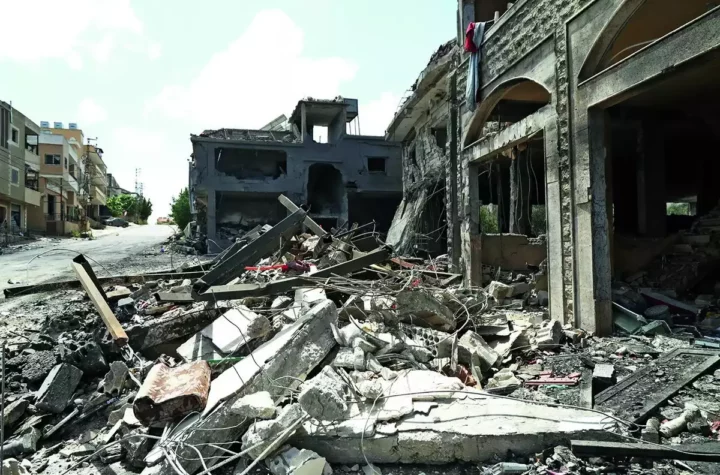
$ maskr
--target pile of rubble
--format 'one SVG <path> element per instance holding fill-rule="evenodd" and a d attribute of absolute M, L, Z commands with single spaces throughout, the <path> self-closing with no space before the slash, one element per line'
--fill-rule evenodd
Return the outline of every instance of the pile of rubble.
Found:
<path fill-rule="evenodd" d="M 720 373 L 713 373 L 719 354 L 658 330 L 603 340 L 548 318 L 547 281 L 543 265 L 522 275 L 493 270 L 494 281 L 485 289 L 463 287 L 460 276 L 447 271 L 447 257 L 428 261 L 398 257 L 375 236 L 359 235 L 357 228 L 327 233 L 296 206 L 284 201 L 290 215 L 275 226 L 262 226 L 243 236 L 207 266 L 162 274 L 146 274 L 137 284 L 102 284 L 82 255 L 71 263 L 84 291 L 56 290 L 72 296 L 66 312 L 49 319 L 42 332 L 8 339 L 3 372 L 3 473 L 89 473 L 109 465 L 113 472 L 247 474 L 259 467 L 276 475 L 326 475 L 335 470 L 369 475 L 402 469 L 400 464 L 479 464 L 482 473 L 650 473 L 665 474 L 711 470 L 720 453 L 715 451 L 720 428 Z"/>

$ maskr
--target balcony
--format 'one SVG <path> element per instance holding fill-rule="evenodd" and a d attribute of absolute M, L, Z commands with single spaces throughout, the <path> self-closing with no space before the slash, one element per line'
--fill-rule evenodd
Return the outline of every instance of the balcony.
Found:
<path fill-rule="evenodd" d="M 107 201 L 106 195 L 103 190 L 95 186 L 91 186 L 90 193 L 92 198 L 91 203 L 94 205 L 106 205 Z"/>
<path fill-rule="evenodd" d="M 35 170 L 39 170 L 41 164 L 40 157 L 35 153 L 25 148 L 24 155 L 24 159 L 26 164 L 30 165 Z"/>
<path fill-rule="evenodd" d="M 36 190 L 30 188 L 24 187 L 24 199 L 25 203 L 31 205 L 36 206 L 40 206 L 41 204 L 43 194 Z"/>
<path fill-rule="evenodd" d="M 105 174 L 98 172 L 93 173 L 93 174 L 91 178 L 91 184 L 106 187 L 107 185 L 107 180 Z"/>

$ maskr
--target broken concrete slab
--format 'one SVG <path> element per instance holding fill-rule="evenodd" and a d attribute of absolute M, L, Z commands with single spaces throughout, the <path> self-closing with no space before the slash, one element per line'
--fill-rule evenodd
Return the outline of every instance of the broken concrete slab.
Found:
<path fill-rule="evenodd" d="M 479 335 L 472 331 L 467 331 L 458 341 L 458 361 L 463 364 L 475 366 L 483 373 L 488 371 L 500 361 L 500 355 L 488 345 L 484 339 Z"/>
<path fill-rule="evenodd" d="M 405 290 L 398 293 L 396 297 L 398 318 L 404 322 L 431 328 L 442 331 L 448 332 L 455 330 L 455 325 L 454 316 L 451 310 L 428 292 L 424 290 Z"/>
<path fill-rule="evenodd" d="M 244 447 L 253 447 L 246 454 L 254 459 L 259 458 L 271 444 L 281 444 L 291 436 L 294 431 L 289 432 L 293 426 L 298 426 L 301 421 L 307 417 L 299 404 L 292 404 L 282 409 L 276 419 L 264 421 L 255 422 L 242 437 L 242 443 Z M 285 440 L 278 440 L 281 436 Z"/>
<path fill-rule="evenodd" d="M 198 302 L 188 309 L 178 308 L 167 312 L 158 318 L 149 320 L 142 324 L 130 326 L 126 331 L 131 347 L 136 351 L 140 351 L 174 340 L 194 334 L 206 326 L 218 317 L 223 309 L 215 309 L 212 304 L 204 302 Z"/>
<path fill-rule="evenodd" d="M 349 419 L 339 424 L 306 422 L 291 440 L 293 446 L 315 451 L 331 463 L 366 463 L 365 458 L 372 463 L 449 463 L 458 461 L 477 462 L 490 460 L 497 454 L 511 452 L 518 455 L 531 455 L 569 438 L 598 438 L 606 440 L 609 436 L 606 430 L 612 425 L 604 415 L 577 409 L 551 407 L 532 402 L 494 398 L 479 391 L 467 388 L 456 378 L 448 378 L 429 371 L 412 371 L 401 373 L 396 384 L 388 385 L 385 395 L 390 397 L 378 401 L 375 411 L 371 415 L 369 406 L 362 410 L 351 408 Z M 449 385 L 440 381 L 456 381 Z"/>
<path fill-rule="evenodd" d="M 593 367 L 592 379 L 595 392 L 600 392 L 608 388 L 616 383 L 616 367 L 612 364 L 596 364 L 594 368 Z"/>
<path fill-rule="evenodd" d="M 325 459 L 314 452 L 304 449 L 299 450 L 293 447 L 286 446 L 275 456 L 265 461 L 268 468 L 273 475 L 332 475 L 332 469 Z"/>
<path fill-rule="evenodd" d="M 80 369 L 68 364 L 62 363 L 53 368 L 42 384 L 36 395 L 37 399 L 36 406 L 38 409 L 57 414 L 62 413 L 70 402 L 73 394 L 81 378 L 83 373 Z"/>
<path fill-rule="evenodd" d="M 337 310 L 333 302 L 326 300 L 319 303 L 296 322 L 284 328 L 272 339 L 253 351 L 252 356 L 244 359 L 223 373 L 212 382 L 209 398 L 203 417 L 190 418 L 170 435 L 170 439 L 192 444 L 203 444 L 236 440 L 249 428 L 250 421 L 246 417 L 231 412 L 232 405 L 243 396 L 260 391 L 268 391 L 274 399 L 278 399 L 294 390 L 310 371 L 322 361 L 336 344 L 330 327 L 332 323 L 337 323 Z M 183 460 L 183 466 L 190 474 L 201 467 L 199 460 Z M 199 450 L 207 460 L 219 451 L 208 445 L 202 445 Z M 198 454 L 187 447 L 177 451 L 185 457 L 196 459 Z M 166 461 L 156 468 L 161 473 L 175 473 Z M 143 473 L 158 473 L 152 470 Z"/>
<path fill-rule="evenodd" d="M 200 333 L 204 336 L 211 339 L 214 345 L 223 353 L 227 354 L 236 351 L 250 341 L 264 336 L 270 332 L 271 328 L 269 320 L 264 316 L 259 315 L 243 305 L 239 305 L 225 312 L 225 313 L 203 329 Z"/>
<path fill-rule="evenodd" d="M 129 370 L 126 364 L 121 361 L 115 361 L 110 364 L 110 369 L 102 381 L 102 391 L 107 394 L 113 397 L 119 396 L 122 392 L 125 386 L 125 383 L 129 374 Z"/>
<path fill-rule="evenodd" d="M 27 399 L 19 399 L 5 406 L 2 421 L 2 423 L 7 430 L 15 426 L 20 420 L 24 414 L 30 403 Z"/>
<path fill-rule="evenodd" d="M 556 348 L 559 344 L 564 334 L 562 324 L 559 320 L 554 320 L 549 322 L 545 322 L 544 326 L 536 333 L 536 345 L 541 349 L 547 349 Z"/>
<path fill-rule="evenodd" d="M 346 401 L 346 395 L 347 385 L 331 366 L 325 366 L 318 375 L 303 384 L 302 389 L 298 397 L 298 401 L 303 410 L 312 417 L 319 420 L 328 421 L 341 419 L 346 414 L 348 407 Z"/>
<path fill-rule="evenodd" d="M 270 419 L 274 418 L 277 411 L 276 407 L 269 392 L 265 391 L 261 391 L 243 397 L 234 402 L 231 406 L 231 411 L 235 414 L 241 415 L 250 419 Z"/>
<path fill-rule="evenodd" d="M 487 292 L 494 298 L 496 302 L 500 302 L 509 297 L 511 289 L 509 285 L 496 281 L 492 281 L 488 287 Z"/>

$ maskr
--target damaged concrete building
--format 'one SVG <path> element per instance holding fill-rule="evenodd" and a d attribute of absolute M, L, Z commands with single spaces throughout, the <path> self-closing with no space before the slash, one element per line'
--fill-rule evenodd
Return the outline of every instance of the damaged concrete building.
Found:
<path fill-rule="evenodd" d="M 456 271 L 463 273 L 467 284 L 484 285 L 483 266 L 492 265 L 508 270 L 546 268 L 552 318 L 601 334 L 609 334 L 612 324 L 612 281 L 638 272 L 670 246 L 679 243 L 697 250 L 703 240 L 689 231 L 694 215 L 703 216 L 718 205 L 720 190 L 713 182 L 718 164 L 716 152 L 720 129 L 714 106 L 720 98 L 720 34 L 720 8 L 716 2 L 653 0 L 522 0 L 512 3 L 496 0 L 459 0 L 458 38 L 437 52 L 415 83 L 414 91 L 390 124 L 386 138 L 403 142 L 404 197 L 387 240 L 402 251 L 447 252 Z M 479 45 L 474 55 L 462 50 L 469 24 L 471 38 Z M 685 216 L 668 216 L 676 203 L 684 204 Z"/>
<path fill-rule="evenodd" d="M 401 143 L 385 141 L 383 137 L 359 135 L 358 100 L 339 97 L 333 100 L 306 99 L 299 101 L 289 119 L 278 118 L 259 130 L 231 129 L 209 130 L 192 137 L 193 153 L 190 168 L 190 192 L 198 222 L 209 239 L 211 250 L 214 242 L 223 247 L 218 235 L 218 228 L 248 230 L 259 224 L 275 224 L 287 215 L 287 210 L 276 200 L 281 193 L 295 202 L 304 204 L 315 221 L 328 230 L 352 223 L 364 224 L 374 220 L 378 231 L 388 231 L 395 208 L 402 198 Z"/>

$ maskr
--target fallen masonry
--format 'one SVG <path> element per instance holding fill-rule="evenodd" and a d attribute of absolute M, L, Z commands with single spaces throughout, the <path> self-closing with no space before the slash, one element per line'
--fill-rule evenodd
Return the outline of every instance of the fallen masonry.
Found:
<path fill-rule="evenodd" d="M 265 226 L 237 238 L 230 250 L 211 259 L 200 273 L 176 279 L 139 280 L 122 287 L 102 284 L 84 258 L 75 259 L 84 290 L 58 290 L 38 302 L 68 299 L 73 308 L 48 317 L 47 329 L 8 339 L 3 452 L 19 462 L 7 468 L 52 475 L 93 466 L 130 473 L 159 474 L 249 473 L 267 469 L 272 475 L 329 475 L 335 472 L 382 474 L 402 463 L 411 466 L 476 464 L 483 473 L 603 473 L 614 467 L 623 474 L 634 462 L 620 458 L 628 453 L 642 460 L 641 443 L 659 444 L 647 459 L 669 458 L 675 447 L 693 447 L 683 456 L 690 463 L 713 460 L 713 449 L 697 451 L 696 442 L 720 437 L 720 358 L 715 348 L 695 348 L 677 325 L 653 325 L 623 320 L 616 337 L 600 338 L 549 317 L 545 281 L 514 271 L 494 270 L 485 287 L 467 286 L 450 272 L 445 256 L 429 260 L 397 255 L 374 234 L 357 246 L 353 229 L 320 232 L 305 212 L 298 214 L 280 228 Z M 658 293 L 625 293 L 621 303 L 628 305 Z M 708 332 L 699 341 L 710 346 L 716 338 Z M 666 301 L 687 314 L 687 303 Z M 303 224 L 318 232 L 303 233 Z"/>

